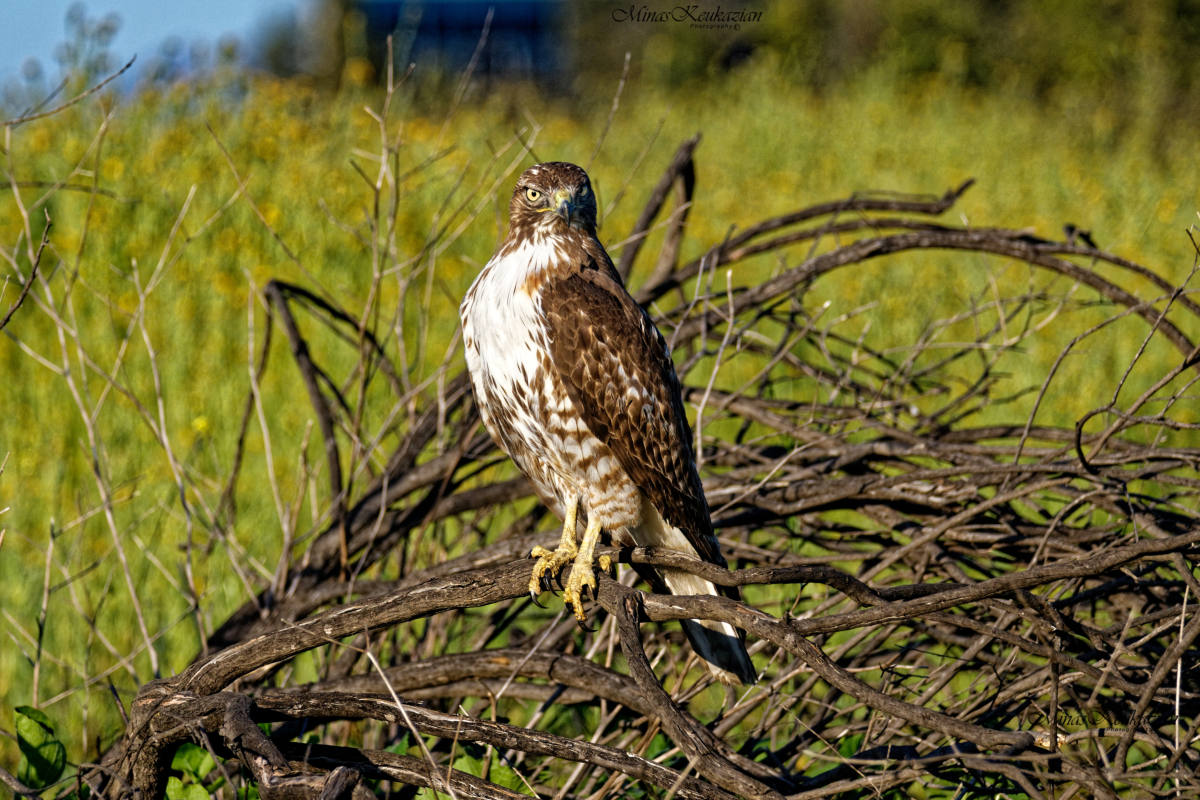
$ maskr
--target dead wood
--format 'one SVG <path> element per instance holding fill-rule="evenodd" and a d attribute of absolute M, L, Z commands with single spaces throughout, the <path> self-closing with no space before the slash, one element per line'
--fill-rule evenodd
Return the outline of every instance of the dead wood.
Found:
<path fill-rule="evenodd" d="M 698 183 L 694 139 L 684 142 L 656 186 L 618 258 L 623 275 L 649 274 L 636 288 L 672 343 L 689 403 L 697 415 L 706 492 L 731 570 L 654 549 L 607 550 L 619 564 L 672 566 L 743 590 L 744 603 L 720 597 L 672 597 L 640 591 L 629 568 L 601 578 L 590 630 L 577 629 L 547 593 L 541 611 L 525 597 L 531 544 L 555 537 L 540 505 L 482 432 L 459 361 L 418 383 L 392 362 L 386 334 L 301 287 L 275 282 L 265 289 L 272 321 L 281 324 L 318 425 L 325 462 L 325 513 L 285 572 L 218 627 L 187 671 L 143 687 L 124 733 L 84 777 L 100 796 L 160 796 L 175 748 L 188 740 L 210 749 L 238 786 L 255 785 L 263 797 L 368 797 L 410 785 L 458 797 L 678 796 L 683 798 L 872 796 L 916 784 L 957 787 L 961 795 L 1059 796 L 1064 786 L 1096 797 L 1200 792 L 1200 692 L 1195 669 L 1200 445 L 1192 409 L 1200 311 L 1185 287 L 1152 269 L 1104 251 L 1001 228 L 962 228 L 932 220 L 958 203 L 970 181 L 937 197 L 858 195 L 761 220 L 679 264 L 680 246 Z M 916 342 L 890 349 L 871 343 L 808 299 L 831 273 L 908 252 L 1017 261 L 1046 280 L 1011 294 L 972 301 L 951 319 L 927 321 Z M 1098 306 L 1107 318 L 1077 332 L 1057 365 L 1082 341 L 1114 324 L 1146 340 L 1124 376 L 1097 376 L 1096 410 L 1072 425 L 1041 413 L 1054 374 L 1033 376 L 1016 395 L 1002 395 L 1004 358 L 1032 345 L 1052 318 Z M 746 630 L 760 678 L 755 686 L 725 694 L 694 664 L 673 619 L 721 619 Z M 379 379 L 411 409 L 383 433 L 367 430 L 340 370 L 315 359 L 300 307 L 327 326 L 359 356 L 353 380 Z M 1144 351 L 1161 341 L 1176 351 L 1177 367 L 1123 392 Z M 980 411 L 1031 394 L 1037 398 L 1024 418 L 979 424 Z M 662 243 L 653 260 L 641 259 L 661 219 Z M 723 290 L 714 274 L 746 275 Z M 238 509 L 229 501 L 222 524 L 232 526 Z"/>

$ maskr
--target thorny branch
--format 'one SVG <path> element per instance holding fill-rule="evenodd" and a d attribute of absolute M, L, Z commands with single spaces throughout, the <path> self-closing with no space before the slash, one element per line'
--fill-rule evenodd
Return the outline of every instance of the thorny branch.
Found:
<path fill-rule="evenodd" d="M 375 797 L 371 786 L 425 786 L 454 797 L 599 797 L 646 793 L 687 798 L 824 797 L 934 783 L 973 797 L 1013 791 L 1039 798 L 1074 791 L 1097 797 L 1200 792 L 1200 687 L 1195 666 L 1200 448 L 1181 409 L 1190 405 L 1200 308 L 1185 290 L 1150 269 L 1100 250 L 999 228 L 961 228 L 929 221 L 952 208 L 972 182 L 932 198 L 862 194 L 751 224 L 679 265 L 679 247 L 697 185 L 696 137 L 681 145 L 620 250 L 620 267 L 671 334 L 688 401 L 705 404 L 704 484 L 731 571 L 655 549 L 608 550 L 617 563 L 681 568 L 743 590 L 744 601 L 649 594 L 635 588 L 633 570 L 601 576 L 591 631 L 525 599 L 529 547 L 554 536 L 526 481 L 510 472 L 480 427 L 463 371 L 446 369 L 405 395 L 413 408 L 371 470 L 342 473 L 349 441 L 383 447 L 383 436 L 362 430 L 330 367 L 316 363 L 292 306 L 298 302 L 350 341 L 397 393 L 406 392 L 377 332 L 354 325 L 369 315 L 342 311 L 297 287 L 274 283 L 266 289 L 274 322 L 282 324 L 319 425 L 327 462 L 327 514 L 287 573 L 227 619 L 187 671 L 142 687 L 126 732 L 84 777 L 101 795 L 162 794 L 174 748 L 188 740 L 210 749 L 226 772 L 268 797 Z M 1031 343 L 1052 319 L 1095 304 L 1182 353 L 1180 365 L 1125 410 L 1118 401 L 1096 402 L 1104 433 L 1028 419 L 972 427 L 973 411 L 1003 402 L 1003 357 Z M 1068 291 L 1039 288 L 978 302 L 954 319 L 933 321 L 909 351 L 880 349 L 807 299 L 814 286 L 835 270 L 914 250 L 1000 256 L 1072 282 Z M 723 694 L 690 658 L 674 619 L 725 620 L 748 632 L 758 684 Z M 737 287 L 709 292 L 715 269 L 744 265 L 746 277 Z M 660 217 L 665 236 L 652 264 L 638 261 Z M 737 378 L 713 381 L 704 360 L 730 365 Z M 767 276 L 750 259 L 769 252 L 784 266 Z M 297 658 L 306 652 L 319 668 L 302 680 Z M 786 263 L 797 243 L 807 248 L 799 262 Z"/>

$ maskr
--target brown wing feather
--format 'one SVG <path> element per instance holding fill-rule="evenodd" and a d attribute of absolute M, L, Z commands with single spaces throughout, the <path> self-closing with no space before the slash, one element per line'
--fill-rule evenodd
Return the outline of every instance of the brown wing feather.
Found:
<path fill-rule="evenodd" d="M 724 565 L 713 532 L 691 445 L 691 436 L 681 398 L 680 385 L 665 342 L 644 310 L 629 296 L 605 256 L 601 265 L 589 268 L 550 278 L 542 288 L 543 309 L 547 320 L 552 360 L 570 397 L 593 434 L 610 448 L 627 474 L 668 523 L 681 530 L 704 560 Z"/>

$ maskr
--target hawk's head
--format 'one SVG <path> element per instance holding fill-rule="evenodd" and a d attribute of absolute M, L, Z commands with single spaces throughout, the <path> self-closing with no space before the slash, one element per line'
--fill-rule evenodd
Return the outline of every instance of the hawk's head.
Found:
<path fill-rule="evenodd" d="M 510 204 L 510 228 L 551 233 L 561 233 L 572 227 L 594 236 L 596 225 L 596 201 L 586 172 L 576 165 L 564 162 L 548 162 L 529 167 L 518 180 Z"/>

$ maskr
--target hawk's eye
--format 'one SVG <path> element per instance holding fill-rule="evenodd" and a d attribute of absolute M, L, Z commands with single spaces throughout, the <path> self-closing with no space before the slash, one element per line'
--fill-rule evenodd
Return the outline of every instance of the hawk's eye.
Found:
<path fill-rule="evenodd" d="M 579 188 L 578 195 L 580 198 L 584 198 L 588 196 L 590 188 L 586 183 Z"/>
<path fill-rule="evenodd" d="M 536 189 L 532 188 L 526 188 L 526 195 L 527 199 L 531 202 L 538 202 L 542 196 L 542 192 Z"/>

